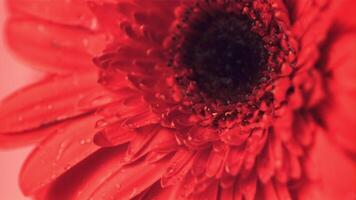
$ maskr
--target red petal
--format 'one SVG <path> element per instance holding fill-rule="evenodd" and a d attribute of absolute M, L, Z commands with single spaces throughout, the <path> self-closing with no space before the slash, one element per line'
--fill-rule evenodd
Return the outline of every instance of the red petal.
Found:
<path fill-rule="evenodd" d="M 272 153 L 271 141 L 268 141 L 267 145 L 266 145 L 264 150 L 258 161 L 257 170 L 258 176 L 261 182 L 264 183 L 268 182 L 275 172 L 275 162 L 273 152 Z"/>
<path fill-rule="evenodd" d="M 86 1 L 78 0 L 73 0 L 69 1 L 63 0 L 42 0 L 38 1 L 28 0 L 7 0 L 9 8 L 12 13 L 19 13 L 27 15 L 51 22 L 60 24 L 74 26 L 78 26 L 90 29 L 95 29 L 97 24 L 97 20 L 93 14 L 88 7 Z"/>
<path fill-rule="evenodd" d="M 103 148 L 94 153 L 59 177 L 51 184 L 39 192 L 35 194 L 36 199 L 50 200 L 77 199 L 88 199 L 93 192 L 98 187 L 109 177 L 115 172 L 119 170 L 122 166 L 123 162 L 122 161 L 126 149 L 126 145 L 122 145 L 114 148 Z"/>
<path fill-rule="evenodd" d="M 223 147 L 221 147 L 213 148 L 210 153 L 209 158 L 206 165 L 206 171 L 205 173 L 207 177 L 211 177 L 215 176 L 218 178 L 220 178 L 222 169 L 223 169 L 224 165 L 224 163 L 229 153 L 229 150 L 226 146 L 225 148 L 225 144 L 222 144 Z"/>
<path fill-rule="evenodd" d="M 151 126 L 142 127 L 135 132 L 134 131 L 135 136 L 133 140 L 130 143 L 128 147 L 127 152 L 125 159 L 125 161 L 130 162 L 131 162 L 139 158 L 143 155 L 147 153 L 147 145 L 148 147 L 151 141 L 156 135 L 160 127 L 158 127 L 155 125 Z"/>
<path fill-rule="evenodd" d="M 262 185 L 263 192 L 262 195 L 263 198 L 261 199 L 268 200 L 274 200 L 279 199 L 277 195 L 276 191 L 274 187 L 274 185 L 272 181 L 271 181 L 267 183 Z"/>
<path fill-rule="evenodd" d="M 234 188 L 232 185 L 231 187 L 224 189 L 225 188 L 221 188 L 222 192 L 221 190 L 220 199 L 223 200 L 234 200 Z"/>
<path fill-rule="evenodd" d="M 46 126 L 76 116 L 93 111 L 96 108 L 111 101 L 112 94 L 106 91 L 106 90 L 96 83 L 96 74 L 85 74 L 87 75 L 75 76 L 49 77 L 39 82 L 18 91 L 3 101 L 0 105 L 0 119 L 2 122 L 0 126 L 0 133 L 14 133 Z M 89 96 L 91 100 L 90 104 L 83 102 Z M 98 97 L 93 99 L 92 94 L 98 95 Z"/>
<path fill-rule="evenodd" d="M 27 18 L 11 18 L 8 22 L 6 28 L 7 41 L 9 45 L 15 52 L 19 56 L 30 62 L 31 66 L 48 72 L 63 73 L 74 71 L 94 71 L 95 67 L 92 61 L 92 55 L 96 54 L 103 50 L 103 49 L 109 41 L 106 35 L 91 32 L 86 30 L 73 27 L 64 26 L 43 21 Z"/>
<path fill-rule="evenodd" d="M 279 198 L 279 199 L 288 200 L 292 200 L 288 187 L 286 184 L 276 183 L 275 181 L 274 187 L 275 185 L 275 189 Z"/>
<path fill-rule="evenodd" d="M 335 41 L 330 48 L 329 59 L 326 66 L 331 71 L 332 75 L 331 79 L 328 80 L 331 93 L 329 100 L 331 101 L 327 108 L 325 108 L 324 112 L 326 119 L 328 130 L 329 133 L 338 144 L 345 150 L 356 155 L 356 135 L 354 130 L 356 129 L 356 120 L 355 116 L 356 106 L 356 83 L 354 79 L 356 75 L 356 60 L 354 56 L 356 52 L 356 34 L 347 34 Z"/>
<path fill-rule="evenodd" d="M 126 143 L 130 141 L 134 138 L 135 135 L 134 135 L 133 131 L 125 129 L 122 128 L 121 123 L 122 122 L 118 122 L 111 125 L 110 125 L 97 133 L 94 138 L 94 142 L 98 145 L 103 147 L 108 146 L 113 146 Z"/>
<path fill-rule="evenodd" d="M 245 152 L 243 148 L 239 147 L 234 147 L 236 148 L 231 148 L 225 167 L 226 172 L 232 175 L 237 175 L 240 171 L 245 158 Z"/>
<path fill-rule="evenodd" d="M 174 185 L 182 180 L 186 174 L 187 174 L 191 167 L 193 160 L 194 153 L 189 150 L 184 149 L 180 149 L 182 150 L 177 151 L 173 158 L 171 160 L 168 167 L 162 177 L 161 182 L 162 187 L 166 187 L 172 185 Z"/>
<path fill-rule="evenodd" d="M 150 187 L 154 183 L 159 180 L 166 169 L 169 163 L 169 159 L 165 159 L 155 163 L 156 164 L 150 164 L 144 161 L 137 163 L 132 164 L 124 167 L 113 175 L 110 179 L 106 180 L 93 194 L 90 198 L 97 199 L 118 199 L 116 198 L 125 199 L 130 199 L 134 197 Z"/>
<path fill-rule="evenodd" d="M 251 176 L 244 180 L 241 180 L 239 183 L 241 184 L 240 189 L 241 187 L 241 191 L 246 200 L 251 200 L 255 199 L 256 192 L 257 188 L 257 178 L 254 173 Z"/>
<path fill-rule="evenodd" d="M 219 185 L 217 181 L 214 182 L 210 184 L 210 185 L 205 191 L 192 196 L 191 198 L 188 199 L 195 200 L 201 199 L 208 200 L 214 200 L 218 199 L 219 189 Z"/>
<path fill-rule="evenodd" d="M 29 145 L 36 143 L 38 143 L 51 134 L 62 128 L 64 126 L 73 122 L 79 118 L 72 118 L 74 119 L 69 119 L 64 122 L 59 123 L 49 126 L 50 127 L 45 126 L 34 130 L 17 133 L 9 134 L 0 134 L 0 149 L 11 149 L 24 146 Z"/>
<path fill-rule="evenodd" d="M 31 154 L 25 163 L 21 171 L 20 178 L 20 184 L 23 191 L 26 195 L 31 194 L 57 178 L 59 176 L 69 170 L 70 168 L 78 163 L 97 150 L 99 147 L 95 145 L 91 141 L 96 131 L 95 128 L 95 124 L 98 119 L 96 116 L 90 116 L 62 127 L 57 132 L 42 142 Z"/>
<path fill-rule="evenodd" d="M 179 185 L 177 186 L 172 186 L 167 188 L 161 189 L 158 191 L 154 193 L 151 191 L 149 191 L 149 194 L 143 199 L 151 200 L 149 199 L 162 200 L 180 200 L 183 198 L 180 198 L 181 194 L 180 187 Z"/>
<path fill-rule="evenodd" d="M 147 154 L 145 158 L 146 162 L 152 163 L 156 162 L 167 156 L 169 154 L 174 151 L 178 148 L 173 132 L 163 129 L 159 130 L 157 134 L 155 128 L 151 128 L 147 129 L 145 126 L 144 128 L 137 130 L 137 134 L 136 139 L 132 140 L 128 148 L 127 153 L 126 161 L 131 162 L 140 158 Z M 144 136 L 144 135 L 146 131 L 148 135 Z"/>
<path fill-rule="evenodd" d="M 45 137 L 46 137 L 48 132 L 47 131 L 43 131 L 40 130 L 36 131 L 32 131 L 23 133 L 11 134 L 1 134 L 0 137 L 0 149 L 6 149 L 11 148 L 11 149 L 28 145 L 39 142 L 40 141 Z"/>

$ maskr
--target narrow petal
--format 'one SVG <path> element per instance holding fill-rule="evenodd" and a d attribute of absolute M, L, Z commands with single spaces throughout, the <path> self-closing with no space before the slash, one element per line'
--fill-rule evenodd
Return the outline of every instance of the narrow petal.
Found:
<path fill-rule="evenodd" d="M 90 32 L 87 30 L 55 24 L 44 21 L 28 18 L 17 18 L 13 17 L 8 20 L 5 31 L 9 47 L 20 57 L 31 64 L 32 67 L 48 72 L 57 73 L 66 73 L 76 71 L 94 71 L 95 67 L 92 61 L 92 56 L 102 51 L 105 46 L 109 42 L 109 38 L 104 34 Z"/>
<path fill-rule="evenodd" d="M 73 0 L 69 1 L 63 0 L 42 0 L 38 1 L 28 0 L 9 0 L 7 1 L 9 9 L 13 13 L 19 13 L 38 18 L 52 23 L 56 23 L 64 25 L 75 26 L 91 29 L 95 29 L 97 22 L 95 17 L 88 7 L 86 1 L 78 0 Z"/>
<path fill-rule="evenodd" d="M 223 200 L 234 200 L 234 187 L 230 187 L 225 189 L 224 188 L 220 189 L 222 190 L 220 194 L 220 199 Z"/>
<path fill-rule="evenodd" d="M 213 182 L 212 182 L 208 188 L 205 191 L 194 195 L 189 198 L 191 200 L 199 199 L 214 200 L 218 199 L 219 189 L 219 185 L 217 181 Z"/>
<path fill-rule="evenodd" d="M 274 185 L 272 181 L 271 181 L 267 183 L 262 185 L 263 192 L 262 195 L 262 199 L 268 200 L 272 200 L 279 199 L 277 195 L 276 191 L 274 187 Z"/>
<path fill-rule="evenodd" d="M 184 149 L 179 149 L 181 150 L 177 151 L 173 158 L 171 160 L 165 172 L 162 177 L 161 182 L 162 187 L 166 187 L 172 185 L 174 185 L 181 181 L 188 172 L 190 169 L 193 162 L 193 160 L 194 152 Z"/>
<path fill-rule="evenodd" d="M 153 164 L 148 163 L 143 161 L 129 165 L 124 167 L 120 170 L 115 173 L 111 178 L 107 180 L 92 194 L 91 198 L 96 199 L 118 199 L 116 198 L 125 199 L 130 199 L 134 197 L 142 192 L 148 188 L 161 178 L 162 175 L 165 171 L 169 163 L 169 159 L 165 159 L 160 161 Z"/>
<path fill-rule="evenodd" d="M 96 83 L 96 74 L 88 74 L 79 76 L 48 77 L 45 79 L 18 91 L 4 100 L 0 105 L 0 119 L 2 122 L 0 126 L 0 133 L 11 133 L 20 132 L 50 125 L 64 120 L 69 118 L 91 112 L 96 108 L 113 100 L 113 94 L 107 91 Z M 92 94 L 99 95 L 93 98 Z M 89 97 L 90 103 L 86 101 Z"/>
<path fill-rule="evenodd" d="M 246 179 L 239 182 L 241 185 L 240 184 L 241 191 L 246 200 L 251 200 L 255 199 L 255 197 L 257 189 L 257 178 L 255 174 L 252 174 L 251 176 Z"/>
<path fill-rule="evenodd" d="M 11 149 L 25 146 L 33 144 L 37 144 L 47 137 L 48 136 L 54 133 L 58 130 L 67 125 L 74 122 L 78 119 L 80 119 L 80 117 L 74 117 L 76 118 L 66 120 L 66 121 L 59 123 L 53 124 L 49 126 L 46 126 L 33 130 L 22 132 L 10 134 L 0 134 L 0 149 Z"/>
<path fill-rule="evenodd" d="M 172 186 L 165 188 L 160 188 L 162 187 L 158 184 L 156 184 L 156 186 L 151 189 L 148 193 L 143 199 L 145 200 L 149 200 L 153 199 L 158 200 L 183 200 L 182 193 L 181 188 L 182 190 L 182 186 L 181 184 Z"/>
<path fill-rule="evenodd" d="M 330 88 L 329 105 L 322 110 L 328 127 L 328 133 L 334 140 L 337 143 L 345 150 L 350 153 L 356 156 L 356 136 L 355 132 L 356 126 L 355 114 L 356 108 L 356 82 L 353 80 L 356 75 L 356 61 L 354 54 L 356 51 L 356 34 L 345 34 L 334 42 L 329 48 L 330 55 L 325 67 L 330 70 L 331 78 L 327 80 Z M 340 49 L 344 49 L 341 52 Z"/>
<path fill-rule="evenodd" d="M 95 135 L 94 140 L 95 144 L 96 144 L 103 147 L 108 146 L 113 146 L 122 144 L 126 143 L 130 141 L 134 138 L 135 135 L 134 135 L 133 131 L 125 129 L 122 128 L 121 123 L 122 122 L 118 122 L 110 125 L 101 130 Z"/>
<path fill-rule="evenodd" d="M 75 199 L 82 200 L 89 199 L 90 194 L 101 184 L 109 177 L 115 172 L 119 170 L 122 166 L 123 162 L 122 161 L 127 145 L 121 145 L 121 146 L 110 148 L 103 148 L 95 152 L 60 176 L 54 181 L 39 192 L 34 195 L 36 200 L 58 200 L 69 199 L 73 200 Z"/>
<path fill-rule="evenodd" d="M 92 139 L 95 133 L 96 133 L 95 124 L 98 119 L 98 116 L 88 116 L 61 128 L 56 131 L 56 133 L 47 138 L 33 151 L 24 164 L 20 174 L 20 184 L 21 188 L 26 195 L 32 194 L 51 182 L 62 174 L 100 148 L 92 143 Z"/>

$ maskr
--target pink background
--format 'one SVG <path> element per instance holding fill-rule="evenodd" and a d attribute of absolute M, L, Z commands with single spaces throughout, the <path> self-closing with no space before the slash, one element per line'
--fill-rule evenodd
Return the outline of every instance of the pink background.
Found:
<path fill-rule="evenodd" d="M 323 186 L 325 190 L 323 199 L 336 199 L 342 195 L 346 195 L 348 197 L 344 200 L 355 199 L 356 175 L 355 164 L 346 159 L 345 155 L 337 148 L 330 143 L 324 136 L 318 139 L 318 148 L 315 159 L 317 164 L 314 168 L 320 173 L 323 182 Z M 25 67 L 25 65 L 12 56 L 6 48 L 3 37 L 3 31 L 0 31 L 0 99 L 16 89 L 39 78 L 41 74 Z M 17 179 L 20 167 L 26 156 L 31 151 L 32 147 L 23 148 L 9 151 L 0 151 L 0 200 L 22 200 L 26 199 L 21 193 L 18 186 Z M 3 0 L 0 0 L 0 27 L 3 27 L 5 17 Z"/>
<path fill-rule="evenodd" d="M 0 99 L 14 90 L 39 77 L 39 73 L 32 70 L 28 68 L 25 68 L 23 64 L 18 62 L 9 52 L 6 48 L 4 41 L 3 34 L 3 25 L 6 15 L 4 5 L 5 0 L 0 0 L 0 25 L 1 29 L 0 34 Z M 20 167 L 24 160 L 26 156 L 30 151 L 33 147 L 27 147 L 25 148 L 17 149 L 9 151 L 0 150 L 0 200 L 21 200 L 28 199 L 22 195 L 18 186 L 17 179 Z"/>

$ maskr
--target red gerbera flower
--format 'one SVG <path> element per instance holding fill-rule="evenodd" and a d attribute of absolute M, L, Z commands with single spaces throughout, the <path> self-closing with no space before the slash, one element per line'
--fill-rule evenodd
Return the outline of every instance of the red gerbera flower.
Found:
<path fill-rule="evenodd" d="M 23 89 L 4 99 L 0 107 L 0 145 L 5 148 L 36 142 L 37 146 L 25 162 L 20 175 L 20 185 L 24 194 L 39 199 L 271 199 L 307 199 L 311 191 L 318 195 L 315 167 L 311 159 L 313 146 L 323 134 L 331 138 L 348 155 L 347 159 L 354 159 L 356 151 L 354 128 L 356 124 L 353 113 L 356 109 L 355 60 L 356 45 L 355 20 L 350 17 L 355 5 L 354 1 L 254 0 L 183 0 L 162 1 L 126 0 L 66 0 L 49 1 L 11 0 L 8 4 L 11 15 L 7 23 L 6 32 L 9 45 L 18 55 L 49 75 L 44 79 Z M 341 199 L 354 198 L 349 190 Z"/>

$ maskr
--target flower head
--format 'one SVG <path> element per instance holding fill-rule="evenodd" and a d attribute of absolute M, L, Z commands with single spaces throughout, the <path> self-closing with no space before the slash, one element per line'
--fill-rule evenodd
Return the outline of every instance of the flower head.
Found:
<path fill-rule="evenodd" d="M 137 1 L 109 0 L 86 1 L 30 2 L 18 0 L 8 3 L 13 14 L 8 22 L 7 29 L 9 44 L 17 53 L 53 75 L 12 95 L 3 102 L 0 115 L 4 122 L 0 127 L 2 146 L 14 145 L 14 138 L 29 137 L 40 142 L 24 165 L 20 177 L 21 188 L 25 194 L 45 199 L 238 199 L 304 199 L 306 192 L 315 181 L 310 155 L 318 134 L 328 133 L 350 154 L 355 154 L 355 144 L 347 140 L 354 134 L 344 133 L 337 135 L 331 131 L 344 132 L 343 124 L 336 122 L 342 115 L 350 126 L 355 118 L 338 105 L 347 98 L 347 106 L 355 109 L 354 95 L 343 98 L 338 83 L 346 73 L 355 73 L 355 65 L 349 63 L 333 67 L 339 59 L 330 53 L 332 48 L 337 48 L 339 38 L 343 38 L 344 42 L 356 40 L 355 36 L 345 37 L 347 31 L 340 28 L 342 33 L 334 33 L 334 26 L 354 27 L 355 23 L 340 25 L 338 16 L 341 5 L 334 1 L 226 0 Z M 354 93 L 356 86 L 352 83 L 346 88 Z M 337 115 L 329 115 L 334 109 Z M 347 60 L 352 63 L 350 55 Z"/>

